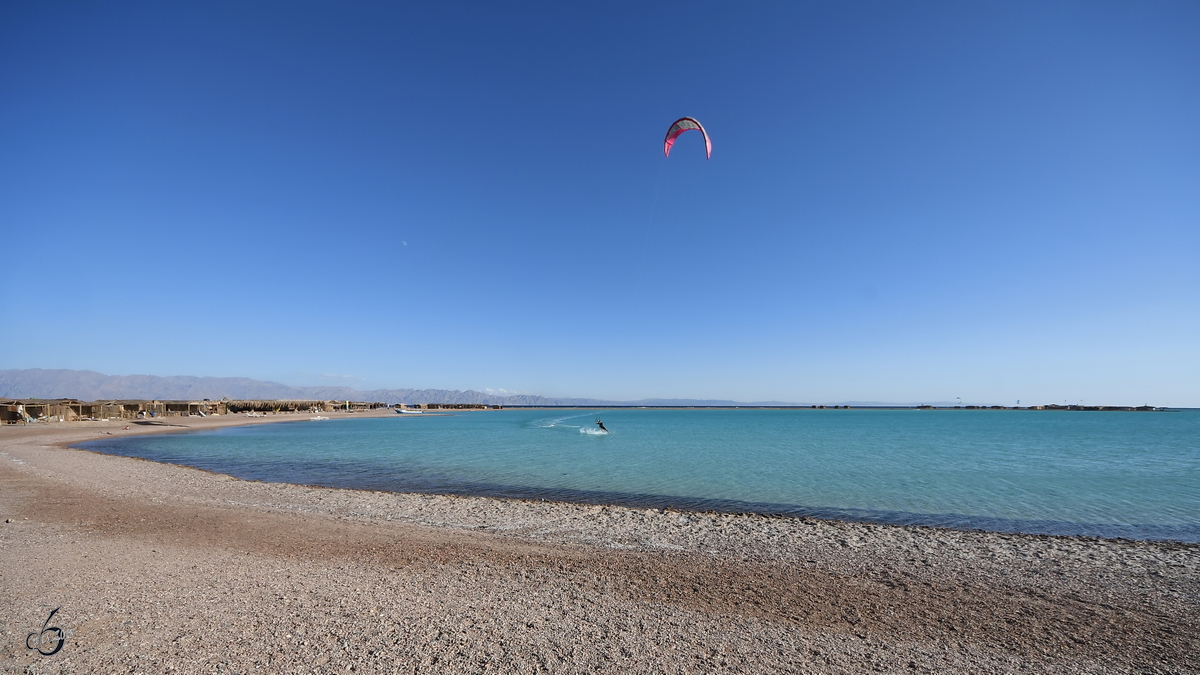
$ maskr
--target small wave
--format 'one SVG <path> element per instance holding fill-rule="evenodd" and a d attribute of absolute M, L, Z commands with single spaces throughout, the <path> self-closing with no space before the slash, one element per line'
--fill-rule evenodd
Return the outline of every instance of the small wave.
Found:
<path fill-rule="evenodd" d="M 581 434 L 591 435 L 598 436 L 604 436 L 609 434 L 609 432 L 601 430 L 597 428 L 591 428 L 581 427 L 579 430 Z"/>

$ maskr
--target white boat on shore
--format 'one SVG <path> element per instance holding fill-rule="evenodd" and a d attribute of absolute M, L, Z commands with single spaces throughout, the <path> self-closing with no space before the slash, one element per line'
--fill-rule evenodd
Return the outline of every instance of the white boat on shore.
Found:
<path fill-rule="evenodd" d="M 400 414 L 423 414 L 424 410 L 417 409 L 395 408 L 396 412 Z"/>

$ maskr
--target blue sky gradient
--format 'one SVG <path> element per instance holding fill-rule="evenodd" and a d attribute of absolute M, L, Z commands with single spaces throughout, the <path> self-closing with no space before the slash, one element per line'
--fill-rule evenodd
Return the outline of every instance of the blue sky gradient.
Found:
<path fill-rule="evenodd" d="M 0 368 L 80 368 L 115 374 L 246 376 L 298 384 L 473 389 L 618 399 L 682 397 L 829 402 L 841 400 L 1118 403 L 1200 406 L 1200 6 L 1194 2 L 886 2 L 739 4 L 617 3 L 429 4 L 290 2 L 112 3 L 11 2 L 0 5 L 0 226 L 7 300 L 0 316 Z M 713 137 L 713 158 L 705 162 L 699 135 L 686 133 L 664 160 L 661 136 L 683 114 L 701 119 Z"/>

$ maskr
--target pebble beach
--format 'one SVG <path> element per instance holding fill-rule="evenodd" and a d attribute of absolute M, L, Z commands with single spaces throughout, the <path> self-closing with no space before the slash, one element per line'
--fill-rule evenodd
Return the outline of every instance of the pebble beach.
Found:
<path fill-rule="evenodd" d="M 1200 672 L 1200 545 L 1009 534 L 724 513 L 703 513 L 463 496 L 384 493 L 245 481 L 194 469 L 72 449 L 70 444 L 115 434 L 147 434 L 248 423 L 278 423 L 290 416 L 174 418 L 176 426 L 88 422 L 0 427 L 0 671 L 16 673 L 144 672 L 163 673 L 536 673 L 657 672 L 669 673 L 1032 672 Z M 58 652 L 45 657 L 25 644 L 57 606 L 53 623 L 68 637 Z"/>

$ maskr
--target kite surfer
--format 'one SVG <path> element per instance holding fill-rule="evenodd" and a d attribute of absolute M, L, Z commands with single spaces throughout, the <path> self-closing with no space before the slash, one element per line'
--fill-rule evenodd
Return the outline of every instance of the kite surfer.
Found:
<path fill-rule="evenodd" d="M 600 429 L 602 431 L 605 433 L 609 433 L 609 432 L 600 419 L 597 419 L 596 424 Z"/>

